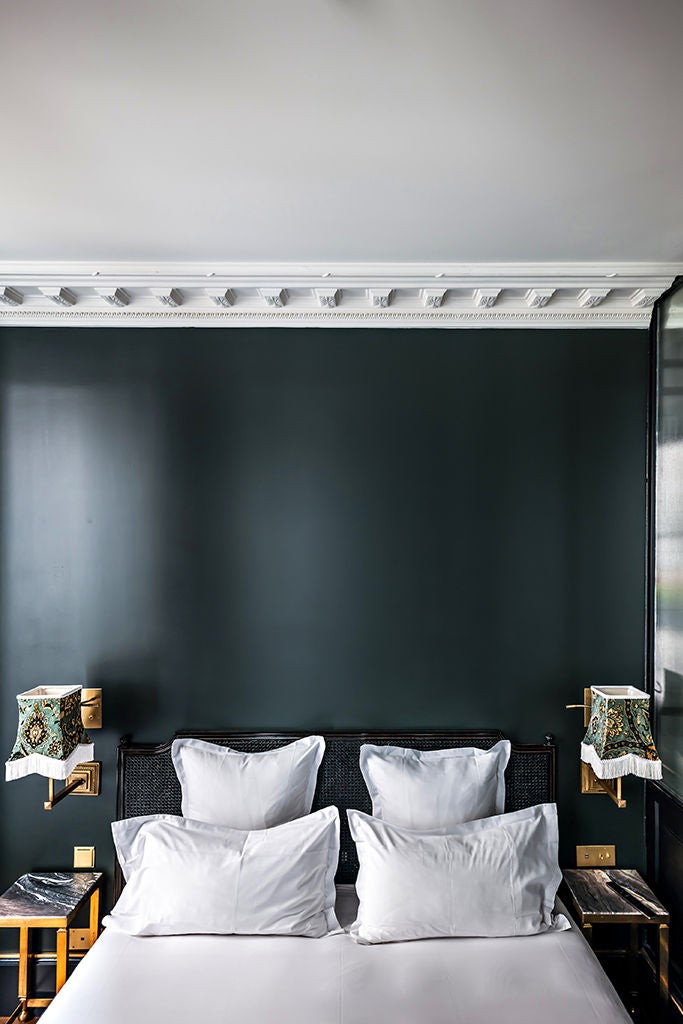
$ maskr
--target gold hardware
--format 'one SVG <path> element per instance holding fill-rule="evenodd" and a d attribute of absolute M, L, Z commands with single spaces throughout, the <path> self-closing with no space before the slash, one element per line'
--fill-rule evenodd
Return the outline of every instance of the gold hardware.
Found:
<path fill-rule="evenodd" d="M 93 869 L 95 866 L 95 846 L 74 846 L 73 867 L 76 869 Z"/>
<path fill-rule="evenodd" d="M 584 689 L 584 700 L 583 704 L 569 704 L 565 705 L 566 709 L 584 708 L 584 727 L 587 727 L 590 721 L 590 716 L 592 704 L 591 689 L 592 688 L 588 687 Z"/>
<path fill-rule="evenodd" d="M 615 845 L 577 845 L 576 850 L 576 861 L 577 867 L 615 867 L 616 863 Z"/>
<path fill-rule="evenodd" d="M 81 717 L 83 726 L 86 730 L 102 728 L 102 688 L 83 688 L 81 692 Z"/>
<path fill-rule="evenodd" d="M 599 779 L 595 774 L 591 766 L 584 762 L 581 762 L 581 794 L 599 794 L 606 793 L 614 801 L 618 808 L 622 809 L 627 806 L 627 801 L 622 798 L 621 781 L 621 777 L 611 780 L 607 780 Z"/>
<path fill-rule="evenodd" d="M 33 960 L 40 961 L 44 960 L 48 962 L 54 962 L 56 957 L 56 952 L 45 952 L 37 953 L 31 952 L 27 954 L 29 961 Z M 0 962 L 5 961 L 16 962 L 19 956 L 18 952 L 2 952 L 0 955 Z"/>
<path fill-rule="evenodd" d="M 65 797 L 70 794 L 81 796 L 100 796 L 100 776 L 101 762 L 81 762 L 68 777 L 64 787 L 56 793 L 53 779 L 48 779 L 48 799 L 44 804 L 44 810 L 51 810 Z"/>
<path fill-rule="evenodd" d="M 19 1020 L 20 1015 L 24 1015 L 24 1019 L 27 1019 L 27 1015 L 25 1015 L 26 1009 L 25 1002 L 22 998 L 22 1000 L 11 1014 L 6 1020 L 6 1024 L 13 1024 L 18 1018 Z"/>
<path fill-rule="evenodd" d="M 78 790 L 76 795 L 81 796 L 99 796 L 100 790 L 101 762 L 93 761 L 79 763 L 67 779 L 67 785 L 72 781 L 79 781 L 83 784 Z"/>
<path fill-rule="evenodd" d="M 670 992 L 670 997 L 671 1003 L 677 1012 L 681 1020 L 683 1020 L 683 1005 L 679 1002 L 674 994 Z"/>
<path fill-rule="evenodd" d="M 69 952 L 80 951 L 85 951 L 89 949 L 91 945 L 91 933 L 89 928 L 71 928 L 69 931 Z"/>
<path fill-rule="evenodd" d="M 78 779 L 65 786 L 59 791 L 55 793 L 54 779 L 48 778 L 48 800 L 44 802 L 44 809 L 49 811 L 53 809 L 61 800 L 74 791 L 83 784 L 83 779 Z"/>

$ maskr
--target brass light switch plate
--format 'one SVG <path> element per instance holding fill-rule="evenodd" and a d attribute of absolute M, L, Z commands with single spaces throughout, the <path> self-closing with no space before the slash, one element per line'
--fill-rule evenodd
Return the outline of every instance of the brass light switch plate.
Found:
<path fill-rule="evenodd" d="M 577 867 L 616 867 L 616 850 L 614 845 L 577 845 L 576 850 L 576 859 Z"/>
<path fill-rule="evenodd" d="M 74 846 L 73 867 L 77 869 L 93 869 L 95 866 L 95 846 Z"/>

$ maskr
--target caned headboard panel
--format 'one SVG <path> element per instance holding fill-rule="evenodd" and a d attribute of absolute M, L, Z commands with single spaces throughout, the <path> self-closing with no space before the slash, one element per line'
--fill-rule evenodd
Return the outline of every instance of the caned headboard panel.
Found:
<path fill-rule="evenodd" d="M 362 743 L 390 744 L 427 750 L 471 746 L 487 749 L 504 737 L 498 730 L 439 732 L 318 732 L 325 737 L 326 751 L 319 770 L 313 810 L 333 804 L 339 808 L 341 820 L 341 842 L 337 882 L 355 882 L 358 867 L 355 846 L 349 833 L 345 812 L 348 807 L 371 812 L 371 802 L 359 768 L 359 751 Z M 180 788 L 171 760 L 171 741 L 158 745 L 133 743 L 127 736 L 119 743 L 117 773 L 117 818 L 124 818 L 158 813 L 181 814 Z M 543 745 L 513 745 L 510 761 L 506 773 L 506 810 L 513 810 L 556 799 L 556 749 L 551 737 L 547 736 Z M 285 733 L 194 731 L 177 732 L 175 737 L 193 737 L 228 746 L 244 752 L 258 752 L 274 749 L 314 731 Z M 115 865 L 114 897 L 118 898 L 123 886 L 120 867 Z"/>

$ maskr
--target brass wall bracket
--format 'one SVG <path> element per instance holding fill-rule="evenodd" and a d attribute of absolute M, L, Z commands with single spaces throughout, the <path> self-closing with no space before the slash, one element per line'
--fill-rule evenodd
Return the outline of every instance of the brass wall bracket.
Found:
<path fill-rule="evenodd" d="M 83 727 L 87 730 L 98 729 L 102 728 L 102 688 L 83 688 L 81 691 L 81 715 Z"/>
<path fill-rule="evenodd" d="M 621 790 L 621 777 L 611 780 L 607 780 L 599 779 L 595 774 L 591 766 L 585 762 L 581 762 L 581 794 L 606 794 L 614 801 L 618 808 L 622 809 L 627 806 L 627 801 L 622 799 Z"/>
<path fill-rule="evenodd" d="M 87 796 L 100 796 L 100 786 L 101 762 L 81 762 L 67 778 L 64 787 L 56 793 L 53 779 L 48 779 L 48 800 L 44 802 L 44 810 L 51 810 L 63 799 L 68 795 Z"/>
<path fill-rule="evenodd" d="M 100 796 L 101 762 L 93 761 L 79 763 L 66 781 L 68 786 L 70 782 L 78 780 L 81 784 L 78 788 L 74 790 L 74 795 L 83 796 Z"/>

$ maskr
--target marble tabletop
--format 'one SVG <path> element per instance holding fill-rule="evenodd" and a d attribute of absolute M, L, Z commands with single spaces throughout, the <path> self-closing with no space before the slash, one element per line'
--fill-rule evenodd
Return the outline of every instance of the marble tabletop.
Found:
<path fill-rule="evenodd" d="M 69 917 L 91 892 L 95 885 L 102 877 L 101 872 L 32 872 L 22 876 L 0 896 L 0 926 L 3 918 L 60 918 Z"/>
<path fill-rule="evenodd" d="M 608 919 L 620 918 L 622 924 L 630 919 L 636 922 L 643 920 L 665 924 L 669 922 L 669 911 L 658 899 L 637 871 L 632 869 L 607 869 L 577 868 L 564 870 L 563 876 L 582 923 L 604 923 Z"/>

